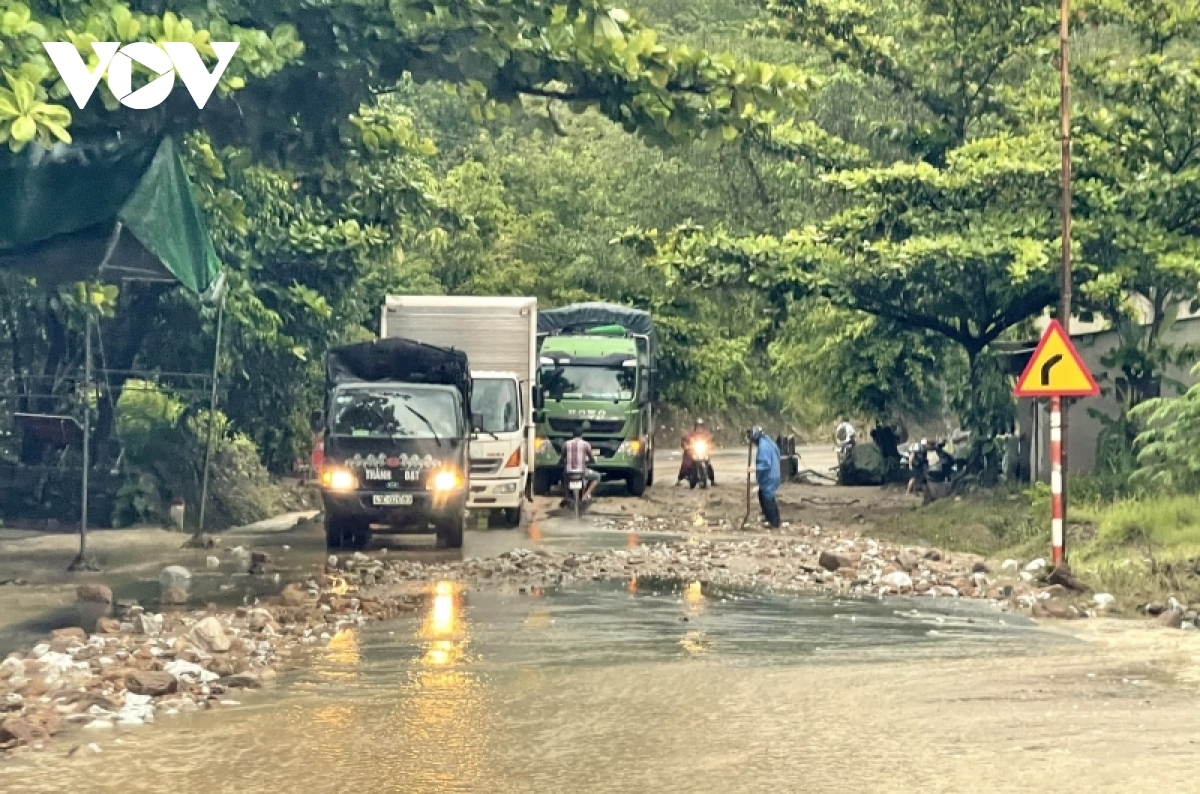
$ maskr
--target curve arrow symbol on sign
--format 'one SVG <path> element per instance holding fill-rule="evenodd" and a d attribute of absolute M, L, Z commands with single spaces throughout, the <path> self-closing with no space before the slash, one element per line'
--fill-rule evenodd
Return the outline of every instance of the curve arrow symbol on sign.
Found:
<path fill-rule="evenodd" d="M 1042 386 L 1049 386 L 1050 382 L 1050 370 L 1063 359 L 1062 354 L 1055 354 L 1046 361 L 1041 367 L 1040 378 Z"/>

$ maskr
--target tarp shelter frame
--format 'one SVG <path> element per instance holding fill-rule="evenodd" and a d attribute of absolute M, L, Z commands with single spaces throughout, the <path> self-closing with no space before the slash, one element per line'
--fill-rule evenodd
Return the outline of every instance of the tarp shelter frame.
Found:
<path fill-rule="evenodd" d="M 27 148 L 23 153 L 0 157 L 0 217 L 7 221 L 0 229 L 0 267 L 35 277 L 38 284 L 54 285 L 76 281 L 136 281 L 180 284 L 217 306 L 217 324 L 209 398 L 209 417 L 202 475 L 199 531 L 203 533 L 218 394 L 219 359 L 222 345 L 225 283 L 202 212 L 199 208 L 173 139 L 168 136 L 146 141 L 126 141 L 119 136 L 102 141 Z M 100 331 L 89 308 L 85 320 L 84 380 L 80 395 L 83 411 L 80 549 L 69 570 L 98 570 L 87 549 L 91 439 L 91 397 L 94 385 L 92 335 Z"/>

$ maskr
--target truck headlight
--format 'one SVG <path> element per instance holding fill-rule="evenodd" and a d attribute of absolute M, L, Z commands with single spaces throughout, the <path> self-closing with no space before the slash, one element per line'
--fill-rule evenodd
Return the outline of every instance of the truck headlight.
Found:
<path fill-rule="evenodd" d="M 332 491 L 344 492 L 353 490 L 358 487 L 358 481 L 356 476 L 349 470 L 340 468 L 325 469 L 322 473 L 321 478 L 322 485 Z"/>
<path fill-rule="evenodd" d="M 629 439 L 621 444 L 616 453 L 631 456 L 636 456 L 642 453 L 643 445 L 641 439 Z"/>
<path fill-rule="evenodd" d="M 430 480 L 430 488 L 436 492 L 446 492 L 455 490 L 462 485 L 462 478 L 456 471 L 449 469 L 442 469 L 433 474 Z"/>
<path fill-rule="evenodd" d="M 516 492 L 517 488 L 517 483 L 513 482 L 509 482 L 494 487 L 493 492 L 495 494 L 511 494 Z"/>
<path fill-rule="evenodd" d="M 540 455 L 545 455 L 553 453 L 553 444 L 548 438 L 538 437 L 535 441 L 535 454 Z"/>
<path fill-rule="evenodd" d="M 706 441 L 698 440 L 693 442 L 692 449 L 693 454 L 699 457 L 705 457 L 708 453 L 708 445 Z"/>

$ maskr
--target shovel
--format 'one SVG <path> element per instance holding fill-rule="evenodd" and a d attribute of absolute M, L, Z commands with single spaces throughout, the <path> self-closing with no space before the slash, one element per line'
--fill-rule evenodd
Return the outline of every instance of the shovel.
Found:
<path fill-rule="evenodd" d="M 750 517 L 751 509 L 752 477 L 752 471 L 754 451 L 754 445 L 752 442 L 748 448 L 748 452 L 746 480 L 746 493 L 745 500 L 746 502 L 745 513 L 739 529 L 744 529 Z"/>

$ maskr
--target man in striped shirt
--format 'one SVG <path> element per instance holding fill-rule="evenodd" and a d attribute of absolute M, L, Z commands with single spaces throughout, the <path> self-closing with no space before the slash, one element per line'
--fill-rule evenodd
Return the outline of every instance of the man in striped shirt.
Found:
<path fill-rule="evenodd" d="M 573 438 L 566 442 L 563 447 L 560 461 L 563 467 L 563 480 L 565 485 L 569 474 L 582 474 L 585 484 L 583 499 L 589 501 L 601 478 L 599 473 L 588 468 L 588 464 L 594 462 L 594 457 L 591 446 L 583 437 L 583 428 L 576 428 L 573 433 Z"/>

